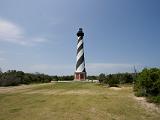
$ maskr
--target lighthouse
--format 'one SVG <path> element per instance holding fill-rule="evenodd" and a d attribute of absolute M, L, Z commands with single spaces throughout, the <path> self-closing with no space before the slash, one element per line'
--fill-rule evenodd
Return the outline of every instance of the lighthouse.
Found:
<path fill-rule="evenodd" d="M 82 28 L 79 28 L 79 31 L 77 33 L 78 40 L 77 41 L 77 48 L 76 63 L 76 68 L 75 75 L 74 79 L 78 81 L 85 80 L 86 80 L 86 73 L 85 64 L 84 51 L 83 40 L 84 34 Z"/>

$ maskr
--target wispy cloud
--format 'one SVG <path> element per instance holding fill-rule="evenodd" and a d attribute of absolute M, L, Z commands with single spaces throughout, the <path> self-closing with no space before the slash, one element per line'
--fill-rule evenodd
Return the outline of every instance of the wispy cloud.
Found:
<path fill-rule="evenodd" d="M 5 51 L 0 50 L 0 55 L 5 53 Z"/>
<path fill-rule="evenodd" d="M 136 66 L 138 70 L 139 70 L 143 67 L 138 64 L 127 64 L 123 63 L 125 64 L 117 63 L 87 63 L 86 66 L 87 74 L 90 75 L 99 75 L 101 73 L 105 73 L 110 74 L 110 73 L 127 72 L 134 72 L 134 66 Z M 37 72 L 50 74 L 54 75 L 52 74 L 59 75 L 67 75 L 74 74 L 75 69 L 75 65 L 74 64 L 62 65 L 44 64 L 37 64 L 29 66 L 28 71 L 33 72 Z"/>
<path fill-rule="evenodd" d="M 35 45 L 37 43 L 45 42 L 48 41 L 44 38 L 38 37 L 31 37 L 27 36 L 23 28 L 16 24 L 12 22 L 2 19 L 0 19 L 0 41 L 9 42 L 9 43 L 13 43 L 21 45 L 30 46 Z"/>
<path fill-rule="evenodd" d="M 134 66 L 141 66 L 138 64 L 131 64 L 123 63 L 125 64 L 119 63 L 90 63 L 86 64 L 86 69 L 87 69 L 89 74 L 96 74 L 105 73 L 109 74 L 111 73 L 126 72 L 134 72 Z"/>
<path fill-rule="evenodd" d="M 54 64 L 56 65 L 52 64 L 36 64 L 34 65 L 30 65 L 27 70 L 27 71 L 32 72 L 36 72 L 45 73 L 53 75 L 70 75 L 74 73 L 74 65 L 69 65 L 63 64 L 65 65 L 60 64 L 62 65 Z"/>
<path fill-rule="evenodd" d="M 125 67 L 130 67 L 133 65 L 131 64 L 126 64 L 112 63 L 89 63 L 88 66 L 90 69 L 94 69 L 98 67 L 103 68 L 113 68 L 122 67 L 127 68 Z"/>
<path fill-rule="evenodd" d="M 5 51 L 0 50 L 0 62 L 7 60 L 3 57 L 3 56 L 5 52 Z"/>
<path fill-rule="evenodd" d="M 0 61 L 4 61 L 5 59 L 6 58 L 1 58 L 0 56 Z"/>

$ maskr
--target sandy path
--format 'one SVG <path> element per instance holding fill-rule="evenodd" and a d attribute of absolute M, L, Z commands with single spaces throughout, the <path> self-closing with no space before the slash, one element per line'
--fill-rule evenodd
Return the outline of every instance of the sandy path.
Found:
<path fill-rule="evenodd" d="M 43 84 L 36 84 L 26 85 L 14 86 L 4 87 L 0 87 L 0 93 L 11 93 L 18 92 L 20 89 L 20 92 L 26 91 L 29 90 L 29 89 L 34 87 L 38 85 L 40 86 L 41 85 L 45 85 L 45 83 Z M 54 84 L 52 83 L 46 83 L 49 84 Z"/>
<path fill-rule="evenodd" d="M 20 86 L 16 86 L 4 87 L 0 87 L 0 93 L 10 93 L 20 90 L 25 90 L 32 87 L 33 86 L 26 85 L 22 85 Z"/>
<path fill-rule="evenodd" d="M 140 105 L 148 111 L 153 112 L 155 111 L 159 113 L 160 115 L 160 106 L 156 105 L 157 104 L 147 102 L 146 98 L 144 97 L 139 97 L 133 96 L 133 100 L 134 98 L 138 103 Z"/>

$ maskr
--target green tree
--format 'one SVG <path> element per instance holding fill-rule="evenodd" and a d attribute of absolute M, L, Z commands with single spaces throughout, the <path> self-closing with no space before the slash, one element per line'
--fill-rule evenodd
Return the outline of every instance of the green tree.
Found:
<path fill-rule="evenodd" d="M 104 73 L 101 73 L 98 78 L 99 78 L 99 82 L 101 83 L 104 83 L 106 79 L 106 77 Z"/>
<path fill-rule="evenodd" d="M 107 84 L 111 87 L 117 87 L 118 85 L 116 84 L 119 84 L 119 81 L 117 77 L 117 74 L 112 75 L 114 74 L 109 74 L 107 77 Z"/>

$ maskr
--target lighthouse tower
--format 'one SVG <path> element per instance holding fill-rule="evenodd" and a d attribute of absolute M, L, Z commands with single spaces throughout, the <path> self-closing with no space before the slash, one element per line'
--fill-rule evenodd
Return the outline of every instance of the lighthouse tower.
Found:
<path fill-rule="evenodd" d="M 75 76 L 75 80 L 79 80 L 79 81 L 87 79 L 86 78 L 86 73 L 85 64 L 84 55 L 83 40 L 84 32 L 83 34 L 82 28 L 79 28 L 79 30 L 77 34 L 78 38 L 77 47 L 77 56 L 76 67 Z"/>

